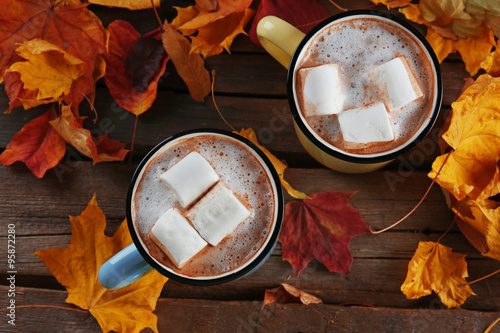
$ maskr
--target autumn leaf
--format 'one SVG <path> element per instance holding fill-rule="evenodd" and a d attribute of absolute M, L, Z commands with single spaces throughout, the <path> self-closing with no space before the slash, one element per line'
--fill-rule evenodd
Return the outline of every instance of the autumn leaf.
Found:
<path fill-rule="evenodd" d="M 89 130 L 82 127 L 82 118 L 77 119 L 69 106 L 61 106 L 61 115 L 49 122 L 52 126 L 66 142 L 70 144 L 81 153 L 89 158 L 93 159 L 94 164 L 103 161 L 122 161 L 125 157 L 128 151 L 129 150 L 124 149 L 125 144 L 110 140 L 106 136 L 94 138 Z"/>
<path fill-rule="evenodd" d="M 89 0 L 89 3 L 97 5 L 101 5 L 105 6 L 110 7 L 124 8 L 132 10 L 139 10 L 143 9 L 152 8 L 152 0 Z M 154 0 L 154 6 L 159 7 L 162 0 Z"/>
<path fill-rule="evenodd" d="M 384 5 L 388 8 L 395 8 L 408 6 L 411 2 L 411 0 L 371 0 L 371 2 L 377 5 L 379 4 L 383 4 Z"/>
<path fill-rule="evenodd" d="M 187 16 L 182 14 L 183 9 L 176 7 L 180 15 L 182 15 L 184 22 L 181 24 L 177 24 L 176 27 L 179 31 L 192 31 L 197 30 L 209 24 L 228 16 L 233 13 L 243 12 L 249 7 L 253 0 L 218 0 L 218 7 L 216 11 L 208 11 L 202 8 L 196 8 L 199 6 L 194 6 L 195 8 L 190 8 L 186 9 L 188 12 Z M 196 16 L 192 17 L 188 20 L 185 19 L 193 14 L 192 13 L 196 12 Z"/>
<path fill-rule="evenodd" d="M 322 300 L 315 296 L 286 283 L 282 283 L 279 287 L 272 289 L 266 290 L 264 299 L 263 306 L 276 302 L 279 302 L 283 304 L 298 303 L 307 305 L 312 304 L 322 304 Z"/>
<path fill-rule="evenodd" d="M 25 89 L 32 90 L 37 90 L 36 100 L 44 100 L 57 101 L 64 95 L 69 94 L 74 82 L 85 73 L 85 66 L 83 61 L 71 55 L 53 44 L 40 39 L 34 39 L 20 44 L 16 51 L 22 58 L 27 60 L 14 63 L 6 72 L 14 71 L 19 73 Z"/>
<path fill-rule="evenodd" d="M 218 0 L 196 0 L 196 4 L 202 9 L 208 11 L 216 11 L 218 7 Z"/>
<path fill-rule="evenodd" d="M 315 0 L 302 0 L 288 1 L 262 0 L 258 8 L 249 33 L 251 39 L 255 44 L 260 45 L 256 32 L 256 28 L 259 21 L 264 17 L 270 15 L 276 16 L 286 21 L 303 32 L 306 33 L 323 20 L 330 16 L 329 12 L 319 3 Z"/>
<path fill-rule="evenodd" d="M 85 73 L 76 80 L 77 89 L 72 89 L 70 94 L 64 97 L 65 102 L 72 105 L 75 110 L 84 97 L 94 92 L 95 86 L 93 76 L 97 56 L 106 52 L 107 33 L 99 19 L 91 11 L 87 10 L 86 5 L 61 2 L 54 3 L 50 0 L 29 0 L 25 1 L 1 0 L 0 23 L 0 66 L 0 83 L 4 78 L 4 73 L 13 63 L 18 62 L 20 58 L 15 52 L 19 44 L 32 39 L 41 39 L 56 46 L 62 50 L 84 62 L 85 66 Z"/>
<path fill-rule="evenodd" d="M 179 75 L 184 81 L 186 84 L 192 97 L 195 101 L 202 102 L 206 96 L 210 93 L 211 87 L 210 75 L 204 66 L 204 62 L 200 55 L 190 52 L 191 46 L 190 42 L 173 28 L 166 20 L 163 27 L 164 29 L 162 36 L 163 46 L 170 57 Z"/>
<path fill-rule="evenodd" d="M 440 63 L 451 53 L 459 52 L 466 66 L 467 71 L 474 76 L 480 68 L 480 65 L 490 53 L 495 43 L 494 32 L 484 23 L 486 18 L 472 15 L 467 11 L 463 1 L 447 0 L 423 0 L 416 4 L 405 1 L 390 1 L 370 0 L 374 3 L 383 3 L 389 8 L 402 7 L 400 10 L 405 16 L 409 20 L 419 24 L 423 24 L 427 26 L 427 33 L 426 38 L 436 54 Z"/>
<path fill-rule="evenodd" d="M 247 129 L 243 129 L 239 132 L 235 131 L 235 133 L 249 140 L 262 150 L 265 154 L 270 160 L 279 176 L 281 183 L 283 187 L 290 195 L 296 199 L 304 199 L 308 197 L 305 193 L 299 191 L 294 189 L 284 178 L 285 169 L 287 168 L 286 164 L 273 155 L 269 150 L 259 144 L 255 131 L 251 128 Z"/>
<path fill-rule="evenodd" d="M 156 99 L 158 82 L 165 70 L 168 59 L 163 48 L 159 35 L 150 35 L 145 38 L 141 38 L 140 34 L 136 31 L 130 23 L 120 20 L 116 20 L 107 27 L 110 35 L 109 42 L 109 53 L 105 54 L 106 66 L 105 82 L 113 98 L 119 106 L 138 116 L 148 110 Z M 138 48 L 135 47 L 139 44 Z"/>
<path fill-rule="evenodd" d="M 432 179 L 436 178 L 437 171 L 442 168 L 436 180 L 440 186 L 448 190 L 458 200 L 462 200 L 467 196 L 476 201 L 483 202 L 493 195 L 498 194 L 498 187 L 493 194 L 489 187 L 496 174 L 500 157 L 500 106 L 498 102 L 500 98 L 500 78 L 494 78 L 484 73 L 452 104 L 453 113 L 449 129 L 443 134 L 443 138 L 453 150 L 446 163 L 443 165 L 446 155 L 439 156 L 433 163 L 432 170 L 428 175 Z"/>
<path fill-rule="evenodd" d="M 182 27 L 185 23 L 196 19 L 204 11 L 196 6 L 191 6 L 186 8 L 180 8 L 176 7 L 178 11 L 178 15 L 171 24 L 186 36 L 195 35 L 190 37 L 192 45 L 191 52 L 202 54 L 204 58 L 222 53 L 224 49 L 230 53 L 230 47 L 235 37 L 240 34 L 246 34 L 244 28 L 254 13 L 254 10 L 248 8 L 241 12 L 232 13 L 218 20 L 196 29 L 183 29 Z"/>
<path fill-rule="evenodd" d="M 498 43 L 495 48 L 495 51 L 491 52 L 486 58 L 480 65 L 480 67 L 486 71 L 486 73 L 487 73 L 494 77 L 499 77 L 500 75 L 500 49 L 498 45 Z"/>
<path fill-rule="evenodd" d="M 62 137 L 50 126 L 49 121 L 57 116 L 53 108 L 39 117 L 34 119 L 25 125 L 18 133 L 14 135 L 10 142 L 0 156 L 0 162 L 5 165 L 10 165 L 17 161 L 23 161 L 37 178 L 42 178 L 47 170 L 52 168 L 57 165 L 64 156 L 66 149 L 66 144 Z"/>
<path fill-rule="evenodd" d="M 423 296 L 429 295 L 434 291 L 439 297 L 443 304 L 449 308 L 461 306 L 470 295 L 475 295 L 465 280 L 468 276 L 465 255 L 453 253 L 451 248 L 445 246 L 438 243 L 430 242 L 420 242 L 418 247 L 408 266 L 408 271 L 407 276 L 401 288 L 402 292 L 406 295 L 408 299 L 417 299 Z"/>
<path fill-rule="evenodd" d="M 126 221 L 123 222 L 112 238 L 104 234 L 106 223 L 105 215 L 98 206 L 95 195 L 80 216 L 70 217 L 72 228 L 72 238 L 70 244 L 65 248 L 41 250 L 34 252 L 45 264 L 54 276 L 68 291 L 67 303 L 72 303 L 85 310 L 89 310 L 99 323 L 104 333 L 112 330 L 118 332 L 139 332 L 143 329 L 148 327 L 157 332 L 157 317 L 152 313 L 156 306 L 156 302 L 167 279 L 155 270 L 128 286 L 117 290 L 109 290 L 101 286 L 97 279 L 98 270 L 108 259 L 132 242 L 128 229 Z"/>
<path fill-rule="evenodd" d="M 353 192 L 344 192 L 331 191 L 314 194 L 301 201 L 294 201 L 286 204 L 281 233 L 279 239 L 282 245 L 283 259 L 289 261 L 298 275 L 312 259 L 316 259 L 325 265 L 329 270 L 340 273 L 349 274 L 353 258 L 350 252 L 349 243 L 352 238 L 367 232 L 367 227 L 360 215 L 348 202 Z"/>

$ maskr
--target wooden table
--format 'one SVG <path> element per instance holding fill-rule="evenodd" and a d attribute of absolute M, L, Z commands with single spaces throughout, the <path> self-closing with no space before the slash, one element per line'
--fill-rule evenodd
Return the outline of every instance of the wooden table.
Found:
<path fill-rule="evenodd" d="M 496 276 L 472 285 L 477 296 L 471 296 L 460 309 L 447 310 L 435 295 L 409 301 L 399 289 L 406 276 L 408 263 L 420 241 L 436 241 L 453 222 L 440 189 L 436 184 L 416 212 L 394 229 L 380 235 L 364 234 L 350 242 L 354 261 L 350 275 L 332 273 L 314 260 L 297 278 L 288 262 L 283 261 L 279 244 L 268 261 L 252 275 L 232 283 L 209 287 L 193 287 L 170 281 L 166 283 L 157 306 L 159 332 L 170 332 L 174 326 L 180 331 L 211 332 L 318 332 L 483 332 L 500 314 L 500 277 Z M 17 260 L 16 293 L 17 305 L 40 304 L 73 307 L 65 302 L 67 293 L 33 252 L 41 249 L 65 247 L 71 240 L 71 227 L 68 216 L 81 214 L 94 193 L 107 218 L 107 235 L 113 234 L 125 217 L 125 199 L 128 185 L 135 167 L 148 150 L 165 138 L 180 131 L 196 128 L 228 129 L 217 113 L 210 97 L 203 103 L 194 102 L 169 62 L 153 107 L 138 119 L 136 143 L 131 163 L 100 163 L 94 166 L 91 161 L 69 150 L 58 171 L 50 170 L 43 179 L 36 179 L 23 163 L 1 167 L 0 198 L 1 223 L 0 242 L 1 309 L 6 307 L 7 291 L 7 224 L 16 224 L 16 256 Z M 286 70 L 245 36 L 239 36 L 231 48 L 231 52 L 208 58 L 205 63 L 208 70 L 216 70 L 215 94 L 217 103 L 228 121 L 237 129 L 251 127 L 261 134 L 262 144 L 288 163 L 295 187 L 309 194 L 330 190 L 358 191 L 350 201 L 368 224 L 378 228 L 387 226 L 410 211 L 423 195 L 431 181 L 426 175 L 437 153 L 437 134 L 454 101 L 458 98 L 467 73 L 461 59 L 454 55 L 443 63 L 444 93 L 442 111 L 434 131 L 425 140 L 425 147 L 417 148 L 382 170 L 366 175 L 347 175 L 328 170 L 310 158 L 295 137 L 285 90 Z M 6 323 L 7 319 L 1 312 L 0 332 L 100 332 L 99 324 L 90 314 L 51 308 L 18 308 L 15 329 Z M 111 119 L 113 126 L 108 135 L 113 139 L 131 143 L 135 117 L 116 106 L 102 80 L 98 85 L 95 105 L 101 119 Z M 480 255 L 455 226 L 443 239 L 442 243 L 467 256 L 470 280 L 481 277 L 499 268 L 499 263 Z M 323 305 L 272 304 L 261 308 L 265 290 L 278 287 L 284 281 L 321 298 Z M 136 12 L 91 6 L 106 27 L 111 21 L 121 18 L 129 21 L 142 33 L 156 29 L 157 23 L 151 11 Z M 25 123 L 44 112 L 45 107 L 32 110 L 15 109 L 12 114 L 0 116 L 0 146 L 3 150 L 12 137 Z M 162 18 L 172 18 L 176 13 L 165 0 L 159 12 Z M 367 1 L 346 1 L 337 2 L 351 9 L 371 4 Z M 0 95 L 1 110 L 7 108 L 8 100 L 2 88 Z M 327 1 L 322 1 L 332 14 L 339 11 Z M 185 6 L 191 3 L 183 0 L 180 5 Z M 387 181 L 395 176 L 399 181 Z M 493 331 L 500 332 L 500 324 Z"/>

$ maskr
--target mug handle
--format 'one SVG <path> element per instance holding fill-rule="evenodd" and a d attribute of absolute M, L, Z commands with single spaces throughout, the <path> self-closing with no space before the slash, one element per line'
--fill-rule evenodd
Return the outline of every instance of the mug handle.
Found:
<path fill-rule="evenodd" d="M 272 56 L 286 68 L 288 68 L 292 56 L 295 50 L 305 35 L 305 34 L 287 22 L 275 16 L 266 16 L 260 20 L 257 26 L 256 31 L 259 41 L 269 54 Z"/>
<path fill-rule="evenodd" d="M 150 272 L 153 268 L 145 261 L 137 249 L 134 243 L 133 243 L 128 246 L 116 254 L 101 266 L 98 273 L 98 279 L 102 286 L 108 289 L 119 289 L 128 285 Z"/>

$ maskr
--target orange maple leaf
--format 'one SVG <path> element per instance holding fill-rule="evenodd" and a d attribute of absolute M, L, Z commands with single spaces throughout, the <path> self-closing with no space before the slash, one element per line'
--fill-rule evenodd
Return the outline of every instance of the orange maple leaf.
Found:
<path fill-rule="evenodd" d="M 307 305 L 312 304 L 322 304 L 322 300 L 315 296 L 286 283 L 282 283 L 279 287 L 272 289 L 266 290 L 264 298 L 263 306 L 276 302 L 279 302 L 283 304 L 295 303 L 299 303 Z"/>
<path fill-rule="evenodd" d="M 500 98 L 500 78 L 494 78 L 487 74 L 482 75 L 470 86 L 462 94 L 452 105 L 453 112 L 449 129 L 443 134 L 443 138 L 453 150 L 436 179 L 440 186 L 448 190 L 458 200 L 462 200 L 467 196 L 474 200 L 482 202 L 499 193 L 498 185 L 492 188 L 490 185 L 497 172 L 500 155 L 500 106 L 498 102 Z M 434 180 L 447 155 L 441 155 L 433 162 L 432 169 L 428 176 Z"/>
<path fill-rule="evenodd" d="M 202 102 L 206 96 L 210 93 L 211 87 L 210 75 L 204 66 L 204 62 L 200 55 L 195 53 L 190 53 L 191 45 L 189 41 L 172 27 L 166 20 L 163 27 L 164 29 L 162 36 L 163 46 L 170 57 L 179 75 L 186 84 L 192 97 L 195 101 Z"/>
<path fill-rule="evenodd" d="M 247 129 L 243 129 L 239 132 L 235 131 L 233 132 L 249 140 L 261 149 L 270 160 L 279 176 L 281 184 L 286 191 L 293 197 L 297 199 L 304 199 L 308 197 L 305 193 L 299 191 L 293 188 L 284 178 L 285 169 L 287 168 L 286 164 L 273 155 L 269 150 L 264 147 L 260 145 L 255 132 L 251 127 Z"/>
<path fill-rule="evenodd" d="M 423 296 L 430 295 L 432 291 L 436 292 L 443 304 L 449 308 L 461 306 L 470 295 L 475 295 L 465 280 L 468 276 L 465 255 L 452 252 L 451 248 L 432 242 L 420 242 L 418 247 L 408 266 L 408 271 L 406 279 L 401 287 L 401 291 L 406 295 L 408 299 L 417 299 Z"/>
<path fill-rule="evenodd" d="M 89 3 L 97 5 L 101 5 L 105 6 L 110 7 L 124 8 L 132 10 L 139 10 L 143 9 L 152 8 L 153 6 L 152 0 L 89 0 Z M 154 0 L 154 6 L 159 7 L 162 0 Z"/>
<path fill-rule="evenodd" d="M 150 72 L 149 79 L 145 82 L 134 82 L 133 74 L 128 70 L 126 64 L 128 58 L 133 51 L 138 41 L 141 37 L 131 24 L 125 21 L 117 20 L 108 25 L 108 30 L 110 34 L 109 43 L 109 51 L 104 57 L 107 62 L 105 80 L 106 84 L 114 100 L 123 108 L 136 115 L 140 115 L 149 109 L 155 100 L 157 95 L 157 91 L 158 81 L 165 71 L 168 58 L 166 55 L 161 42 L 161 38 L 156 39 L 154 35 L 150 37 L 150 46 L 155 40 L 160 44 L 152 50 L 154 63 L 147 63 L 151 66 L 144 66 L 144 62 L 138 62 L 141 66 L 141 70 Z M 157 52 L 159 46 L 161 53 Z M 142 47 L 143 51 L 147 47 Z"/>
<path fill-rule="evenodd" d="M 286 204 L 281 233 L 279 239 L 282 245 L 282 253 L 283 259 L 289 261 L 298 276 L 301 271 L 312 259 L 316 259 L 322 263 L 331 271 L 348 274 L 353 260 L 349 247 L 349 243 L 352 238 L 367 232 L 367 226 L 357 210 L 352 207 L 348 201 L 353 193 L 345 192 L 330 191 L 315 194 L 301 201 L 293 201 Z"/>
<path fill-rule="evenodd" d="M 66 144 L 63 138 L 50 126 L 49 122 L 57 116 L 54 107 L 41 116 L 32 120 L 23 127 L 12 139 L 0 156 L 0 162 L 5 165 L 10 165 L 17 161 L 23 161 L 37 178 L 42 178 L 47 170 L 56 166 L 63 157 L 66 150 Z"/>
<path fill-rule="evenodd" d="M 128 150 L 124 149 L 125 144 L 110 139 L 105 135 L 101 137 L 92 137 L 91 132 L 82 126 L 82 118 L 77 119 L 69 106 L 62 105 L 61 108 L 61 115 L 49 122 L 52 126 L 66 142 L 70 144 L 81 153 L 86 156 L 93 159 L 94 164 L 103 161 L 122 161 L 128 152 Z"/>
<path fill-rule="evenodd" d="M 184 8 L 176 7 L 178 13 L 177 17 L 173 20 L 172 25 L 186 36 L 191 36 L 192 46 L 190 51 L 202 54 L 204 58 L 222 53 L 224 49 L 229 52 L 230 47 L 235 37 L 240 34 L 246 34 L 244 28 L 254 14 L 254 10 L 247 8 L 242 11 L 232 12 L 214 21 L 201 26 L 193 23 L 199 21 L 203 21 L 204 16 L 209 12 L 197 5 Z M 196 26 L 196 28 L 191 27 Z"/>
<path fill-rule="evenodd" d="M 155 270 L 128 286 L 117 290 L 109 290 L 102 287 L 98 281 L 97 274 L 101 265 L 120 250 L 132 242 L 128 229 L 126 221 L 123 222 L 112 238 L 104 234 L 106 220 L 103 211 L 98 207 L 95 195 L 80 216 L 70 217 L 72 228 L 72 238 L 70 243 L 66 248 L 39 250 L 34 253 L 43 261 L 54 276 L 68 291 L 67 303 L 71 303 L 89 311 L 96 318 L 104 333 L 113 330 L 119 332 L 139 332 L 143 329 L 148 327 L 157 332 L 157 317 L 152 313 L 156 306 L 156 302 L 167 279 Z"/>

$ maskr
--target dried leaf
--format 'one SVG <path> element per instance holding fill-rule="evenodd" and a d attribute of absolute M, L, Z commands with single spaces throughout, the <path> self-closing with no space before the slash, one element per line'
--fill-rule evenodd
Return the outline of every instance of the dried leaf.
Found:
<path fill-rule="evenodd" d="M 263 306 L 276 302 L 279 302 L 283 304 L 296 303 L 308 305 L 311 304 L 322 304 L 322 300 L 315 296 L 286 283 L 282 283 L 281 286 L 273 289 L 266 290 L 264 299 Z"/>
<path fill-rule="evenodd" d="M 125 220 L 113 236 L 109 237 L 104 234 L 106 223 L 105 215 L 98 206 L 95 195 L 80 216 L 70 217 L 72 228 L 72 238 L 70 244 L 65 248 L 41 250 L 34 252 L 45 264 L 58 281 L 67 288 L 68 294 L 67 303 L 71 303 L 89 311 L 96 318 L 104 333 L 113 330 L 119 332 L 139 332 L 143 329 L 148 327 L 157 332 L 157 317 L 152 313 L 156 306 L 156 302 L 167 279 L 156 271 L 151 272 L 129 286 L 116 290 L 108 290 L 101 286 L 97 277 L 98 270 L 100 266 L 120 250 L 132 242 Z"/>
<path fill-rule="evenodd" d="M 152 0 L 89 0 L 89 3 L 97 5 L 101 5 L 105 6 L 110 7 L 124 8 L 132 10 L 138 10 L 152 8 Z M 154 6 L 159 7 L 161 3 L 161 0 L 154 0 Z"/>
<path fill-rule="evenodd" d="M 204 66 L 204 62 L 200 55 L 194 53 L 190 53 L 191 45 L 189 41 L 179 33 L 166 21 L 163 27 L 164 29 L 162 36 L 163 45 L 167 53 L 172 60 L 179 76 L 183 79 L 187 86 L 192 97 L 195 101 L 202 102 L 206 96 L 210 93 L 211 87 L 210 75 Z"/>
<path fill-rule="evenodd" d="M 384 5 L 388 8 L 393 8 L 404 7 L 410 5 L 411 0 L 371 0 L 371 2 L 377 5 L 379 4 L 383 4 Z"/>
<path fill-rule="evenodd" d="M 270 15 L 276 16 L 286 21 L 300 30 L 305 33 L 312 29 L 316 25 L 323 20 L 330 16 L 329 12 L 319 3 L 315 0 L 297 0 L 291 1 L 281 0 L 262 0 L 258 8 L 250 30 L 250 38 L 255 44 L 260 45 L 256 32 L 256 28 L 259 21 L 264 17 Z"/>
<path fill-rule="evenodd" d="M 140 115 L 149 109 L 155 100 L 157 95 L 157 91 L 158 81 L 165 71 L 168 58 L 163 49 L 159 35 L 148 35 L 145 39 L 141 39 L 140 35 L 127 21 L 117 20 L 108 25 L 108 30 L 110 34 L 109 43 L 109 52 L 104 57 L 107 62 L 105 80 L 106 84 L 112 96 L 119 106 L 136 115 Z M 128 66 L 133 72 L 131 72 L 126 68 L 127 61 L 133 64 Z M 136 48 L 138 40 L 141 47 L 141 49 Z M 155 39 L 159 44 L 154 45 Z M 148 45 L 148 48 L 143 46 Z"/>
<path fill-rule="evenodd" d="M 61 106 L 61 115 L 55 119 L 49 122 L 52 126 L 66 142 L 70 144 L 81 153 L 89 158 L 93 159 L 94 164 L 103 161 L 122 161 L 129 150 L 124 149 L 125 144 L 120 143 L 117 141 L 109 140 L 106 136 L 97 138 L 93 138 L 90 131 L 82 127 L 82 118 L 77 119 L 69 106 Z"/>
<path fill-rule="evenodd" d="M 454 19 L 448 16 L 449 12 L 456 16 L 461 17 L 469 14 L 460 14 L 461 8 L 456 0 L 446 0 L 441 3 L 434 0 L 428 0 L 423 5 L 411 4 L 401 9 L 406 18 L 417 23 L 427 25 L 427 33 L 426 37 L 436 54 L 440 63 L 450 54 L 458 51 L 461 55 L 467 70 L 471 75 L 475 75 L 480 68 L 480 65 L 490 53 L 492 48 L 495 45 L 494 34 L 483 22 L 474 28 L 475 34 L 459 34 L 454 28 Z M 443 33 L 443 29 L 451 29 L 457 37 L 449 38 Z M 461 27 L 465 29 L 465 22 L 470 22 L 466 20 L 457 20 L 457 25 L 462 23 Z M 457 14 L 452 13 L 453 8 L 458 8 Z M 452 3 L 452 7 L 447 8 L 447 3 Z M 421 8 L 425 9 L 425 18 Z M 439 26 L 438 32 L 434 29 Z M 441 8 L 443 3 L 445 9 Z M 473 26 L 477 25 L 474 22 Z"/>
<path fill-rule="evenodd" d="M 10 165 L 17 161 L 23 161 L 37 178 L 42 178 L 47 170 L 57 165 L 64 156 L 66 149 L 66 144 L 62 137 L 50 126 L 49 121 L 57 116 L 53 108 L 39 117 L 34 119 L 25 125 L 12 139 L 0 156 L 0 162 L 5 165 Z"/>
<path fill-rule="evenodd" d="M 246 34 L 244 28 L 255 12 L 251 9 L 247 9 L 242 12 L 232 13 L 229 15 L 214 22 L 208 24 L 191 33 L 197 32 L 196 36 L 191 37 L 192 45 L 191 52 L 202 54 L 204 58 L 222 53 L 224 49 L 230 53 L 230 47 L 235 37 L 240 34 Z M 182 34 L 186 34 L 184 30 Z"/>
<path fill-rule="evenodd" d="M 500 37 L 500 2 L 496 1 L 474 0 L 464 0 L 465 6 L 468 13 L 482 21 L 494 32 L 497 37 Z"/>
<path fill-rule="evenodd" d="M 196 4 L 202 9 L 208 11 L 216 11 L 218 7 L 218 1 L 216 0 L 196 0 Z"/>
<path fill-rule="evenodd" d="M 473 200 L 482 202 L 497 193 L 491 193 L 489 186 L 495 176 L 500 158 L 500 106 L 498 102 L 500 98 L 500 78 L 494 78 L 486 74 L 479 77 L 474 84 L 467 88 L 457 101 L 452 104 L 453 113 L 449 129 L 442 138 L 454 149 L 437 178 L 439 185 L 452 193 L 457 200 L 461 200 L 468 196 Z M 428 176 L 433 179 L 447 156 L 441 155 L 433 162 L 432 169 Z"/>
<path fill-rule="evenodd" d="M 273 155 L 269 150 L 259 144 L 255 131 L 251 128 L 243 129 L 239 132 L 234 132 L 249 140 L 260 148 L 270 160 L 279 176 L 281 183 L 283 187 L 290 195 L 296 199 L 304 199 L 308 197 L 305 193 L 299 191 L 292 188 L 290 184 L 284 179 L 284 173 L 286 168 L 287 168 L 286 164 Z"/>
<path fill-rule="evenodd" d="M 73 89 L 69 95 L 64 98 L 65 102 L 72 105 L 75 110 L 85 95 L 93 94 L 95 87 L 93 77 L 94 67 L 97 56 L 106 52 L 107 33 L 99 19 L 84 5 L 60 1 L 55 3 L 50 0 L 29 0 L 23 1 L 1 0 L 0 23 L 0 65 L 0 83 L 3 78 L 6 69 L 19 60 L 15 52 L 18 45 L 28 40 L 41 39 L 54 45 L 71 55 L 83 61 L 85 65 L 85 74 L 79 77 L 77 81 L 78 89 Z"/>
<path fill-rule="evenodd" d="M 281 234 L 279 240 L 282 245 L 283 259 L 289 261 L 298 275 L 302 270 L 312 259 L 316 259 L 322 263 L 331 271 L 348 274 L 353 260 L 349 247 L 349 243 L 352 238 L 367 232 L 366 224 L 357 211 L 348 202 L 353 192 L 344 192 L 331 191 L 314 194 L 302 201 L 294 201 L 286 204 Z"/>
<path fill-rule="evenodd" d="M 190 15 L 196 11 L 197 15 L 188 21 L 183 22 L 182 24 L 177 26 L 179 31 L 196 30 L 201 28 L 209 24 L 225 17 L 233 13 L 241 12 L 245 11 L 249 7 L 253 0 L 218 0 L 218 7 L 217 11 L 209 11 L 199 8 L 192 8 L 188 9 L 189 15 Z M 181 8 L 176 7 L 180 14 Z"/>
<path fill-rule="evenodd" d="M 494 51 L 489 55 L 487 57 L 480 65 L 480 67 L 484 69 L 487 73 L 491 75 L 491 76 L 498 77 L 500 76 L 500 49 L 498 45 L 499 44 L 497 44 Z"/>
<path fill-rule="evenodd" d="M 58 100 L 64 95 L 68 95 L 75 81 L 85 73 L 85 66 L 83 61 L 73 56 L 56 46 L 46 41 L 39 39 L 34 39 L 23 43 L 15 50 L 19 55 L 28 61 L 20 61 L 13 64 L 6 72 L 14 71 L 19 73 L 25 89 L 32 90 L 37 90 L 36 100 L 41 100 L 45 99 Z"/>
<path fill-rule="evenodd" d="M 465 280 L 468 276 L 465 255 L 453 253 L 451 248 L 445 246 L 438 243 L 430 242 L 420 242 L 418 247 L 408 266 L 408 272 L 405 281 L 401 287 L 402 292 L 406 295 L 408 299 L 417 299 L 423 296 L 429 295 L 434 291 L 439 297 L 443 304 L 449 308 L 461 306 L 470 295 L 475 295 Z"/>

